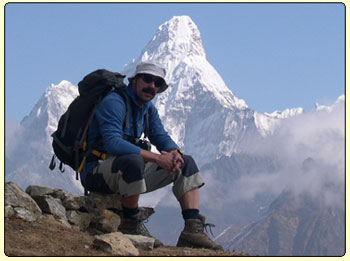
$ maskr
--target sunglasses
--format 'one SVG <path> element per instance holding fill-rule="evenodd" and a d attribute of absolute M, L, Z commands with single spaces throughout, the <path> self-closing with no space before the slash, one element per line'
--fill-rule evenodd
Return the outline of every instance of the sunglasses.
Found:
<path fill-rule="evenodd" d="M 158 77 L 153 76 L 149 74 L 141 74 L 139 75 L 145 83 L 149 83 L 154 82 L 155 86 L 155 87 L 159 88 L 163 86 L 165 85 L 163 84 L 165 84 L 163 79 Z"/>

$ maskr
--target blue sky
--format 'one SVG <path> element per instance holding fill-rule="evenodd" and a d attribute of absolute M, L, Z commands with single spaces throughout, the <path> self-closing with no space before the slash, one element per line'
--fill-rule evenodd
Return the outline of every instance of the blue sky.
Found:
<path fill-rule="evenodd" d="M 302 107 L 307 111 L 312 110 L 316 102 L 324 104 L 330 103 L 345 92 L 345 30 L 344 5 L 332 3 L 322 4 L 242 4 L 235 3 L 221 4 L 206 3 L 196 4 L 175 3 L 171 4 L 47 4 L 6 4 L 5 11 L 5 111 L 6 120 L 14 120 L 18 122 L 28 115 L 37 101 L 51 83 L 57 84 L 62 80 L 67 80 L 76 85 L 84 75 L 98 68 L 103 68 L 118 71 L 127 63 L 139 55 L 142 49 L 152 37 L 160 25 L 176 15 L 189 15 L 199 28 L 207 58 L 236 96 L 245 100 L 249 107 L 263 113 L 295 107 Z"/>

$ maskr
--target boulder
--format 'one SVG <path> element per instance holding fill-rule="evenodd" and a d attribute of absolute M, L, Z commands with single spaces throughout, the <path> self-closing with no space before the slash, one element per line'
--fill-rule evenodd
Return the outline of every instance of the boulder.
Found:
<path fill-rule="evenodd" d="M 68 195 L 67 195 L 63 198 L 61 198 L 62 203 L 66 210 L 80 210 L 86 212 L 88 212 L 91 208 L 91 204 L 88 199 L 88 198 L 80 196 Z"/>
<path fill-rule="evenodd" d="M 11 207 L 7 207 L 6 211 L 8 216 L 16 215 L 19 218 L 28 221 L 35 221 L 41 216 L 42 212 L 40 208 L 34 200 L 18 186 L 12 182 L 6 182 L 5 185 L 5 206 L 11 206 L 13 213 L 10 208 Z"/>
<path fill-rule="evenodd" d="M 35 185 L 31 185 L 27 187 L 26 192 L 28 194 L 32 197 L 47 195 L 49 195 L 53 193 L 58 189 L 50 187 Z"/>
<path fill-rule="evenodd" d="M 13 207 L 9 205 L 7 205 L 4 207 L 5 217 L 5 218 L 9 218 L 15 214 Z"/>
<path fill-rule="evenodd" d="M 124 234 L 124 236 L 130 239 L 133 244 L 136 248 L 140 248 L 146 250 L 152 250 L 154 247 L 155 239 L 153 238 L 140 235 L 136 235 Z"/>
<path fill-rule="evenodd" d="M 111 233 L 95 236 L 93 243 L 94 247 L 110 253 L 111 254 L 115 256 L 136 256 L 140 255 L 138 250 L 129 239 L 119 232 L 114 232 L 112 233 Z"/>
<path fill-rule="evenodd" d="M 55 198 L 49 195 L 40 195 L 38 196 L 34 196 L 33 198 L 44 213 L 51 214 L 56 217 L 62 219 L 67 220 L 66 214 L 66 210 L 62 204 L 61 200 L 57 198 Z"/>
<path fill-rule="evenodd" d="M 91 214 L 85 212 L 81 212 L 77 210 L 67 210 L 66 213 L 68 221 L 68 222 L 74 226 L 76 226 L 80 229 L 79 230 L 83 231 L 87 230 L 91 222 L 92 216 Z"/>
<path fill-rule="evenodd" d="M 120 218 L 117 214 L 112 211 L 108 210 L 103 210 L 98 212 L 100 213 L 99 214 L 96 226 L 97 229 L 105 233 L 117 232 L 119 226 L 121 222 Z"/>
<path fill-rule="evenodd" d="M 27 193 L 33 198 L 41 196 L 52 196 L 53 198 L 57 198 L 61 200 L 62 204 L 65 208 L 67 210 L 80 210 L 87 211 L 90 207 L 91 209 L 91 204 L 87 198 L 88 197 L 80 196 L 76 195 L 68 192 L 66 192 L 61 189 L 41 186 L 35 185 L 30 185 L 26 190 Z"/>
<path fill-rule="evenodd" d="M 60 190 L 56 190 L 52 195 L 56 198 L 62 199 L 61 200 L 63 205 L 66 209 L 67 210 L 80 210 L 86 212 L 88 212 L 93 206 L 93 204 L 89 198 L 84 196 L 80 196 L 67 192 Z"/>

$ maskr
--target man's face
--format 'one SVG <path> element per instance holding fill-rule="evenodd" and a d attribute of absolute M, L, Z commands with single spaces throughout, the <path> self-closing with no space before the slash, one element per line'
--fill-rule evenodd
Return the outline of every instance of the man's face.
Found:
<path fill-rule="evenodd" d="M 133 89 L 135 93 L 137 99 L 140 105 L 141 106 L 146 103 L 152 100 L 159 91 L 164 81 L 162 78 L 148 74 L 138 74 L 133 81 L 132 86 Z"/>

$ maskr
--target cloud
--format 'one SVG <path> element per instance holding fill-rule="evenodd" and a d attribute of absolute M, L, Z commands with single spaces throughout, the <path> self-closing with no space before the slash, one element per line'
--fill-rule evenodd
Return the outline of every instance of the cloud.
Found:
<path fill-rule="evenodd" d="M 278 174 L 285 183 L 286 187 L 299 196 L 304 193 L 324 199 L 326 203 L 336 204 L 339 198 L 344 197 L 345 173 L 345 111 L 344 100 L 338 100 L 334 105 L 321 110 L 318 110 L 286 120 L 276 131 L 278 132 L 267 141 L 271 143 L 272 153 L 278 157 L 283 166 Z"/>
<path fill-rule="evenodd" d="M 272 158 L 276 167 L 272 172 L 268 167 L 252 173 L 245 173 L 245 168 L 240 168 L 240 177 L 222 182 L 215 177 L 221 173 L 214 173 L 210 170 L 203 172 L 208 185 L 202 199 L 209 204 L 215 198 L 217 203 L 222 205 L 250 200 L 263 195 L 277 196 L 284 190 L 289 190 L 297 196 L 308 195 L 321 200 L 325 203 L 334 206 L 344 207 L 345 171 L 345 110 L 344 99 L 339 99 L 331 106 L 324 106 L 314 111 L 283 120 L 276 128 L 273 135 L 263 139 L 259 138 L 253 139 L 245 151 L 253 157 Z M 234 154 L 231 160 L 235 160 Z"/>

